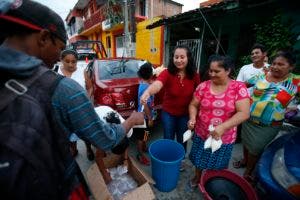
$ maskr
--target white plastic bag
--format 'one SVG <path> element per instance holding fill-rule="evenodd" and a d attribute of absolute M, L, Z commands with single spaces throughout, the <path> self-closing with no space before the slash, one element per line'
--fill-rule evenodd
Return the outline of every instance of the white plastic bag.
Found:
<path fill-rule="evenodd" d="M 212 148 L 211 149 L 212 153 L 213 153 L 218 150 L 221 146 L 222 145 L 222 141 L 221 139 L 217 140 L 216 141 L 213 137 L 212 139 L 212 136 L 209 136 L 204 143 L 204 149 Z M 209 133 L 210 132 L 215 130 L 215 128 L 211 123 L 208 128 Z"/>
<path fill-rule="evenodd" d="M 192 137 L 193 133 L 191 130 L 188 130 L 184 132 L 183 137 L 183 142 L 186 142 L 187 141 Z"/>
<path fill-rule="evenodd" d="M 207 149 L 211 147 L 212 140 L 212 136 L 209 136 L 204 143 L 204 149 Z"/>
<path fill-rule="evenodd" d="M 212 153 L 213 153 L 218 150 L 221 146 L 222 144 L 222 140 L 220 139 L 218 140 L 212 139 L 211 144 L 211 149 Z"/>

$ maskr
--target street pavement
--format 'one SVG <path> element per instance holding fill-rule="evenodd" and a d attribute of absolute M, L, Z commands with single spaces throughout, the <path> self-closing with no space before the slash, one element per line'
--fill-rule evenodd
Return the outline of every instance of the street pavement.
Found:
<path fill-rule="evenodd" d="M 157 190 L 154 186 L 152 188 L 155 194 L 157 200 L 179 200 L 183 199 L 194 200 L 199 200 L 204 199 L 198 188 L 193 191 L 188 190 L 187 185 L 188 181 L 192 178 L 194 173 L 194 169 L 191 163 L 188 158 L 188 154 L 186 155 L 185 164 L 186 164 L 184 172 L 180 172 L 180 176 L 179 178 L 177 187 L 173 191 L 169 192 L 161 192 Z M 78 145 L 79 155 L 75 158 L 79 164 L 82 171 L 84 175 L 90 166 L 94 162 L 89 161 L 86 156 L 85 146 L 83 142 L 79 140 Z M 232 157 L 230 164 L 229 169 L 240 175 L 242 175 L 244 169 L 237 169 L 233 168 L 232 163 L 233 160 L 238 159 L 242 157 L 242 145 L 239 143 L 234 145 Z M 161 124 L 157 124 L 154 128 L 152 132 L 150 137 L 150 141 L 148 141 L 148 146 L 152 142 L 163 137 L 163 130 Z M 130 142 L 129 155 L 135 158 L 136 154 L 136 148 L 135 141 L 131 140 Z M 151 166 L 139 165 L 143 170 L 151 176 Z M 188 148 L 187 152 L 189 152 L 191 147 L 191 141 L 188 141 Z"/>

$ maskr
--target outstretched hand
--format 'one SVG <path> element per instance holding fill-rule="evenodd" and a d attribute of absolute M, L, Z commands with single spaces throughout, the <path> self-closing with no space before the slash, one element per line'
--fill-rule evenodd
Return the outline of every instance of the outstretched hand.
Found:
<path fill-rule="evenodd" d="M 140 103 L 143 105 L 147 104 L 147 102 L 150 96 L 149 92 L 145 91 L 140 98 Z"/>

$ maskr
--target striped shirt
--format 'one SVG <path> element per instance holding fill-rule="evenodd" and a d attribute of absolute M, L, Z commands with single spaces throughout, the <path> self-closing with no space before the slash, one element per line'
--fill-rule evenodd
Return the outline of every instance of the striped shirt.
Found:
<path fill-rule="evenodd" d="M 76 132 L 79 138 L 89 142 L 98 148 L 105 150 L 109 150 L 118 144 L 125 136 L 125 130 L 122 125 L 118 124 L 113 124 L 109 125 L 100 120 L 94 109 L 92 104 L 87 96 L 86 91 L 75 81 L 69 78 L 63 78 L 60 82 L 56 88 L 52 97 L 52 104 L 54 112 L 54 116 L 61 127 L 69 134 L 68 139 L 72 133 Z M 76 175 L 78 167 L 74 158 L 73 161 L 69 163 L 66 169 L 64 176 L 66 180 L 73 180 L 72 183 L 74 187 L 79 183 Z"/>
<path fill-rule="evenodd" d="M 92 104 L 87 96 L 86 91 L 75 81 L 69 78 L 65 78 L 60 81 L 53 95 L 52 99 L 52 103 L 54 111 L 54 115 L 62 128 L 68 133 L 70 134 L 74 132 L 78 135 L 78 137 L 91 143 L 98 148 L 105 150 L 108 150 L 117 145 L 125 136 L 125 130 L 122 125 L 113 124 L 111 125 L 107 124 L 100 120 L 94 109 Z"/>

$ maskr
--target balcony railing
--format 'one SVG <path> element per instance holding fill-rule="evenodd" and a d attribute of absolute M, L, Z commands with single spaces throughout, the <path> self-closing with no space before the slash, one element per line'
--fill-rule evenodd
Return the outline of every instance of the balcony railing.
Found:
<path fill-rule="evenodd" d="M 105 10 L 104 6 L 102 7 L 94 13 L 92 14 L 90 18 L 86 19 L 84 22 L 84 29 L 86 30 L 99 23 L 100 23 L 105 20 Z"/>
<path fill-rule="evenodd" d="M 108 18 L 112 18 L 112 16 L 109 16 L 107 12 L 107 4 L 104 5 L 94 13 L 92 14 L 90 18 L 86 19 L 84 23 L 84 30 L 86 30 L 99 23 L 100 23 Z M 122 8 L 119 4 L 119 6 L 113 6 L 111 11 L 109 13 L 111 14 L 115 17 L 120 16 L 122 12 Z M 115 24 L 116 22 L 118 23 L 122 20 L 118 19 L 116 20 L 112 20 Z"/>

